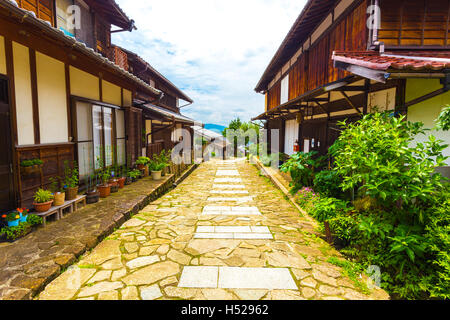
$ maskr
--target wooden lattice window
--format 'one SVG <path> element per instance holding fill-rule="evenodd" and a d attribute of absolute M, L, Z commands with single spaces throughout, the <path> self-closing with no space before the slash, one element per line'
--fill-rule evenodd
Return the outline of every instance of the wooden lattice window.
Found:
<path fill-rule="evenodd" d="M 49 22 L 54 26 L 55 25 L 54 20 L 54 8 L 52 0 L 18 0 L 17 2 L 20 7 L 26 10 L 34 12 L 36 15 L 36 17 Z"/>

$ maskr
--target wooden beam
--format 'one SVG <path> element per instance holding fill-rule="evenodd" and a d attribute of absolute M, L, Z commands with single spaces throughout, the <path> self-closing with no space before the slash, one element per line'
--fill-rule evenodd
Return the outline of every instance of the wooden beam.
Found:
<path fill-rule="evenodd" d="M 36 57 L 36 50 L 29 48 L 30 71 L 31 84 L 32 98 L 33 119 L 34 129 L 34 138 L 35 144 L 40 144 L 40 129 L 39 110 L 38 95 L 37 80 Z"/>
<path fill-rule="evenodd" d="M 349 105 L 353 108 L 360 114 L 361 114 L 361 112 L 353 103 L 350 98 L 345 92 L 341 92 L 342 95 Z"/>
<path fill-rule="evenodd" d="M 446 92 L 447 91 L 443 88 L 437 90 L 420 97 L 410 101 L 405 104 L 406 109 L 407 108 L 410 106 L 414 105 L 432 98 L 437 96 Z"/>

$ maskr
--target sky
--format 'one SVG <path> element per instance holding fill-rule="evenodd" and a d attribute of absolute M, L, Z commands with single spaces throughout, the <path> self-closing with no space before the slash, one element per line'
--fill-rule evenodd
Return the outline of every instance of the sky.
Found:
<path fill-rule="evenodd" d="M 135 20 L 138 30 L 113 34 L 112 42 L 138 54 L 194 100 L 194 104 L 181 109 L 182 113 L 198 121 L 223 125 L 238 117 L 246 121 L 264 112 L 264 96 L 255 92 L 254 89 L 264 71 L 304 6 L 307 0 L 155 0 L 147 1 L 115 0 L 131 19 Z M 181 100 L 180 105 L 186 104 Z"/>

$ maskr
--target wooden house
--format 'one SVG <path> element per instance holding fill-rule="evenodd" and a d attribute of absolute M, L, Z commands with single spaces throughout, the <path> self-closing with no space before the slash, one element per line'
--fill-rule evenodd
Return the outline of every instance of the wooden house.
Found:
<path fill-rule="evenodd" d="M 80 179 L 90 174 L 102 163 L 107 166 L 125 164 L 127 160 L 126 154 L 137 144 L 142 135 L 135 130 L 141 125 L 134 112 L 133 100 L 137 91 L 153 99 L 160 99 L 163 93 L 126 70 L 125 59 L 111 45 L 111 32 L 130 31 L 134 29 L 134 24 L 117 5 L 113 0 L 20 0 L 16 1 L 0 0 L 0 127 L 2 131 L 0 145 L 0 211 L 30 204 L 36 188 L 49 186 L 50 178 L 63 175 L 64 161 L 76 160 L 79 165 Z M 41 159 L 44 163 L 41 171 L 30 175 L 24 173 L 21 167 L 22 160 Z M 71 30 L 68 22 L 70 10 L 68 6 L 76 4 L 81 12 L 80 29 Z"/>
<path fill-rule="evenodd" d="M 176 129 L 187 129 L 193 137 L 192 127 L 195 121 L 181 114 L 180 109 L 192 104 L 193 100 L 182 91 L 141 57 L 135 53 L 123 48 L 115 46 L 116 49 L 125 53 L 127 58 L 127 66 L 128 70 L 151 86 L 163 93 L 156 99 L 141 90 L 137 90 L 135 96 L 133 107 L 134 111 L 139 120 L 136 122 L 140 124 L 138 131 L 142 133 L 142 138 L 135 147 L 140 155 L 152 158 L 153 154 L 158 154 L 163 150 L 171 150 L 180 138 L 180 132 Z"/>
<path fill-rule="evenodd" d="M 390 110 L 407 115 L 408 121 L 422 121 L 427 128 L 434 128 L 434 122 L 445 104 L 450 104 L 450 18 L 450 0 L 401 0 L 397 1 L 383 0 L 309 0 L 268 66 L 255 89 L 266 96 L 265 112 L 254 119 L 264 121 L 266 129 L 279 129 L 281 152 L 288 154 L 294 153 L 294 144 L 298 139 L 300 150 L 306 152 L 314 150 L 324 154 L 339 136 L 338 121 L 345 119 L 353 122 L 369 112 Z M 450 144 L 450 135 L 444 132 L 436 132 L 438 138 Z M 450 157 L 449 147 L 444 153 Z M 417 137 L 418 142 L 426 137 Z"/>

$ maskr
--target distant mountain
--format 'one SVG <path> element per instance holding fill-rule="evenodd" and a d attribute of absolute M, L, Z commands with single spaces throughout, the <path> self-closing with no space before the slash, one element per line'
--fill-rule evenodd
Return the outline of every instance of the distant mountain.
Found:
<path fill-rule="evenodd" d="M 213 124 L 205 124 L 205 126 L 204 128 L 208 130 L 214 131 L 218 133 L 222 134 L 223 130 L 227 127 L 221 125 Z"/>

